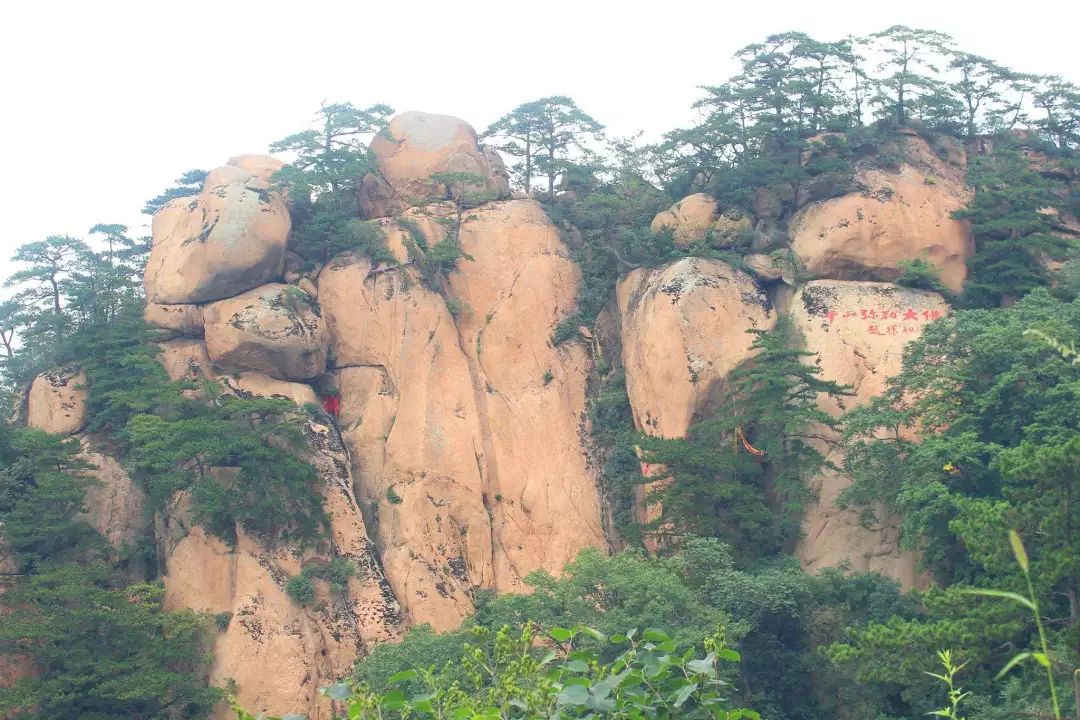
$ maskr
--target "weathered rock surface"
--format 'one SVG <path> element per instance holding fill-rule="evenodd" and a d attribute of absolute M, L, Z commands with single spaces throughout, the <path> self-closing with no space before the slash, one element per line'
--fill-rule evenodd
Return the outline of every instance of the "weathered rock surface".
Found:
<path fill-rule="evenodd" d="M 495 588 L 501 591 L 523 590 L 522 577 L 539 567 L 556 574 L 586 546 L 604 547 L 595 472 L 589 466 L 583 443 L 587 380 L 592 364 L 588 345 L 570 342 L 554 348 L 550 339 L 557 324 L 573 310 L 581 273 L 539 203 L 527 200 L 491 204 L 471 212 L 459 235 L 463 250 L 472 257 L 450 276 L 450 293 L 467 311 L 460 314 L 457 324 L 476 379 L 477 404 L 485 423 L 486 489 L 495 537 Z"/>
<path fill-rule="evenodd" d="M 115 548 L 130 546 L 143 539 L 150 526 L 146 492 L 131 479 L 127 472 L 113 456 L 98 450 L 95 440 L 84 436 L 81 440 L 82 448 L 78 458 L 91 466 L 84 472 L 93 482 L 86 487 L 84 501 L 86 512 L 79 516 L 102 535 Z"/>
<path fill-rule="evenodd" d="M 80 369 L 72 367 L 63 367 L 37 376 L 31 386 L 27 400 L 27 423 L 30 427 L 57 434 L 72 434 L 82 429 L 87 420 L 86 401 L 88 392 L 86 386 L 88 381 L 85 372 Z"/>
<path fill-rule="evenodd" d="M 317 397 L 313 388 L 308 384 L 279 380 L 263 373 L 253 371 L 240 373 L 236 376 L 223 378 L 225 385 L 234 391 L 267 398 L 287 399 L 299 406 L 317 403 Z"/>
<path fill-rule="evenodd" d="M 964 185 L 963 169 L 940 159 L 920 137 L 905 137 L 905 161 L 896 172 L 863 166 L 856 171 L 856 183 L 863 191 L 807 205 L 789 223 L 792 247 L 808 275 L 838 279 L 893 281 L 900 275 L 899 261 L 924 258 L 938 268 L 943 284 L 955 293 L 961 291 L 966 275 L 966 261 L 973 251 L 968 221 L 954 220 L 951 213 L 964 207 L 970 198 L 970 189 Z"/>
<path fill-rule="evenodd" d="M 676 245 L 686 247 L 691 244 L 703 240 L 715 217 L 718 209 L 717 201 L 706 193 L 696 193 L 681 200 L 668 209 L 657 214 L 651 224 L 651 230 L 655 233 L 664 228 L 671 228 Z"/>
<path fill-rule="evenodd" d="M 163 304 L 203 303 L 231 296 L 275 280 L 280 276 L 290 226 L 290 217 L 283 199 L 269 188 L 268 178 L 282 164 L 271 158 L 260 156 L 238 156 L 224 166 L 209 172 L 200 195 L 172 200 L 154 216 L 152 226 L 154 243 L 144 276 L 148 302 Z"/>
<path fill-rule="evenodd" d="M 751 329 L 769 330 L 777 320 L 766 294 L 752 277 L 721 262 L 699 258 L 685 258 L 658 269 L 635 269 L 619 282 L 616 292 L 621 324 L 622 362 L 625 370 L 627 390 L 636 426 L 649 435 L 673 438 L 684 436 L 695 416 L 729 372 L 749 356 L 753 337 L 746 332 Z M 638 487 L 639 519 L 645 523 L 658 517 L 661 508 L 642 503 L 656 482 Z M 643 475 L 663 479 L 663 469 L 642 464 Z"/>
<path fill-rule="evenodd" d="M 269 284 L 234 297 L 207 305 L 203 312 L 206 349 L 211 360 L 225 369 L 260 371 L 280 380 L 305 380 L 321 375 L 325 371 L 329 339 L 318 301 L 295 286 L 280 284 Z"/>
<path fill-rule="evenodd" d="M 159 343 L 160 352 L 158 356 L 158 360 L 165 370 L 170 379 L 174 381 L 186 381 L 213 380 L 218 376 L 213 368 L 203 341 L 198 339 L 176 339 Z"/>
<path fill-rule="evenodd" d="M 235 681 L 239 702 L 250 711 L 276 714 L 299 713 L 311 717 L 329 717 L 329 706 L 317 690 L 349 674 L 358 656 L 368 650 L 371 644 L 396 639 L 401 632 L 401 609 L 385 579 L 353 495 L 347 452 L 335 430 L 313 422 L 304 427 L 314 449 L 308 457 L 319 473 L 325 509 L 331 518 L 330 539 L 311 550 L 289 545 L 268 546 L 238 527 L 235 549 L 192 523 L 182 493 L 156 521 L 156 532 L 165 569 L 166 608 L 187 607 L 218 614 L 225 626 L 214 642 L 210 682 L 221 687 Z M 343 593 L 335 593 L 325 581 L 316 580 L 316 598 L 304 608 L 289 598 L 284 588 L 289 577 L 300 574 L 307 563 L 324 564 L 336 557 L 348 559 L 357 570 Z M 232 716 L 223 707 L 215 716 L 221 720 Z"/>
<path fill-rule="evenodd" d="M 882 393 L 887 379 L 901 370 L 903 346 L 920 335 L 926 324 L 950 311 L 940 295 L 882 283 L 823 280 L 808 283 L 797 292 L 790 311 L 794 322 L 805 338 L 806 350 L 818 354 L 822 378 L 854 387 L 854 396 L 845 399 L 843 405 L 823 396 L 818 405 L 836 417 Z M 796 552 L 806 570 L 814 571 L 847 561 L 854 572 L 875 571 L 891 576 L 908 588 L 922 583 L 915 554 L 900 551 L 898 520 L 877 507 L 878 525 L 869 529 L 860 522 L 860 508 L 838 508 L 835 500 L 850 483 L 848 476 L 827 470 L 810 482 L 817 497 L 804 513 L 803 534 Z M 829 460 L 841 467 L 843 459 L 838 449 L 825 448 Z"/>
<path fill-rule="evenodd" d="M 200 306 L 189 304 L 166 305 L 154 303 L 147 303 L 144 312 L 144 319 L 149 326 L 168 331 L 182 337 L 201 337 L 203 333 L 203 325 L 202 310 Z"/>
<path fill-rule="evenodd" d="M 586 374 L 591 363 L 585 348 L 575 344 L 557 349 L 549 345 L 553 328 L 572 308 L 579 277 L 557 232 L 539 206 L 530 200 L 489 204 L 470 212 L 459 239 L 473 261 L 461 260 L 449 279 L 447 293 L 457 308 L 457 322 L 441 296 L 422 285 L 414 269 L 374 270 L 368 260 L 340 258 L 319 275 L 319 294 L 331 333 L 331 355 L 342 397 L 340 423 L 354 461 L 363 506 L 378 510 L 377 538 L 388 578 L 415 622 L 430 622 L 437 628 L 453 627 L 471 608 L 472 588 L 518 589 L 522 575 L 540 567 L 556 572 L 584 546 L 603 545 L 594 472 L 589 468 L 581 438 Z"/>
<path fill-rule="evenodd" d="M 637 426 L 649 434 L 666 437 L 680 437 L 686 432 L 693 418 L 716 384 L 723 381 L 729 372 L 748 357 L 753 338 L 747 331 L 751 329 L 769 330 L 777 319 L 765 292 L 750 276 L 719 261 L 686 257 L 657 270 L 637 268 L 621 280 L 616 290 L 621 319 L 622 360 L 626 371 L 627 390 Z"/>
<path fill-rule="evenodd" d="M 426 199 L 445 197 L 445 188 L 429 179 L 432 174 L 444 172 L 463 172 L 475 174 L 484 180 L 485 190 L 501 197 L 509 196 L 509 184 L 506 170 L 498 154 L 484 149 L 479 144 L 475 130 L 466 122 L 456 117 L 415 111 L 400 113 L 391 120 L 387 132 L 376 135 L 371 144 L 379 171 L 399 200 L 407 205 Z M 372 208 L 386 210 L 394 205 L 379 202 L 378 180 L 365 181 L 362 193 Z"/>
<path fill-rule="evenodd" d="M 452 318 L 442 297 L 424 287 L 412 269 L 373 273 L 369 259 L 332 261 L 319 277 L 320 298 L 331 337 L 331 356 L 341 397 L 340 427 L 351 452 L 360 502 L 375 522 L 371 522 L 388 579 L 413 623 L 430 623 L 438 630 L 453 628 L 472 609 L 472 588 L 493 585 L 491 524 L 485 505 L 482 475 L 483 443 L 473 379 Z"/>
<path fill-rule="evenodd" d="M 708 238 L 713 246 L 720 247 L 728 246 L 735 242 L 740 232 L 752 229 L 752 221 L 735 209 L 720 214 L 716 199 L 705 193 L 696 193 L 681 200 L 668 209 L 657 214 L 651 224 L 651 230 L 655 233 L 664 228 L 671 228 L 676 245 L 684 248 Z"/>

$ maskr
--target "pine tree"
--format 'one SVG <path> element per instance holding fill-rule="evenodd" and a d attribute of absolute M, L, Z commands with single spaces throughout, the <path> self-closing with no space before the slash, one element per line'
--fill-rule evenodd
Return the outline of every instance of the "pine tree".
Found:
<path fill-rule="evenodd" d="M 1051 233 L 1052 216 L 1044 212 L 1047 207 L 1055 207 L 1059 200 L 1055 192 L 1058 183 L 1033 170 L 1029 161 L 1003 137 L 992 155 L 973 158 L 968 167 L 968 180 L 977 190 L 966 208 L 956 213 L 954 217 L 971 220 L 977 250 L 968 262 L 970 273 L 965 290 L 966 303 L 973 306 L 992 306 L 1011 303 L 1032 289 L 1046 283 L 1048 275 L 1042 256 L 1062 258 L 1068 246 L 1065 240 Z"/>
<path fill-rule="evenodd" d="M 175 184 L 145 203 L 142 213 L 148 215 L 153 215 L 173 199 L 199 195 L 208 172 L 199 168 L 187 171 L 175 180 Z"/>
<path fill-rule="evenodd" d="M 642 439 L 642 447 L 648 463 L 664 464 L 674 481 L 662 484 L 651 499 L 662 504 L 662 516 L 653 523 L 651 530 L 723 538 L 744 558 L 767 555 L 793 545 L 797 537 L 801 511 L 809 495 L 805 482 L 828 464 L 822 450 L 839 429 L 839 421 L 818 407 L 818 397 L 823 394 L 841 401 L 850 389 L 820 378 L 821 369 L 809 361 L 815 354 L 797 349 L 798 333 L 785 316 L 771 332 L 752 330 L 754 356 L 731 374 L 710 418 L 693 425 L 685 439 Z"/>
<path fill-rule="evenodd" d="M 394 109 L 382 104 L 360 109 L 349 103 L 323 104 L 318 114 L 319 129 L 301 131 L 271 144 L 270 151 L 295 153 L 294 161 L 274 175 L 274 184 L 289 191 L 292 223 L 291 249 L 310 263 L 324 264 L 344 250 L 358 250 L 378 260 L 393 261 L 392 257 L 385 248 L 381 231 L 375 225 L 361 222 L 357 191 L 362 178 L 375 167 L 366 141 L 374 134 L 385 130 Z"/>

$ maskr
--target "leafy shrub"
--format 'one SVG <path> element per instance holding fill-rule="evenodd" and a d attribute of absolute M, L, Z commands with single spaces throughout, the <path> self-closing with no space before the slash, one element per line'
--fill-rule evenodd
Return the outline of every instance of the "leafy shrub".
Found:
<path fill-rule="evenodd" d="M 940 280 L 940 273 L 938 268 L 922 257 L 908 260 L 901 260 L 897 263 L 901 273 L 896 280 L 896 284 L 915 289 L 927 290 L 940 293 L 944 295 L 949 295 L 949 291 Z"/>
<path fill-rule="evenodd" d="M 308 575 L 301 574 L 290 578 L 287 582 L 285 588 L 286 592 L 290 598 L 302 606 L 314 600 L 315 590 L 314 584 Z"/>
<path fill-rule="evenodd" d="M 714 718 L 726 720 L 758 720 L 761 715 L 751 710 L 732 707 L 725 697 L 729 683 L 721 677 L 720 664 L 740 661 L 739 653 L 725 646 L 722 629 L 706 639 L 704 656 L 691 649 L 682 651 L 667 634 L 655 628 L 608 637 L 586 626 L 574 630 L 552 627 L 549 638 L 538 639 L 529 625 L 517 635 L 505 627 L 496 633 L 486 629 L 475 630 L 461 657 L 461 668 L 408 668 L 391 677 L 392 690 L 381 693 L 361 685 L 338 683 L 322 690 L 329 697 L 345 704 L 349 718 L 364 720 L 400 718 L 469 718 L 497 720 L 504 718 Z M 238 720 L 256 720 L 253 716 L 234 704 Z"/>
<path fill-rule="evenodd" d="M 393 505 L 397 505 L 402 504 L 403 500 L 400 495 L 398 495 L 393 486 L 387 487 L 387 489 L 385 494 L 387 501 Z"/>

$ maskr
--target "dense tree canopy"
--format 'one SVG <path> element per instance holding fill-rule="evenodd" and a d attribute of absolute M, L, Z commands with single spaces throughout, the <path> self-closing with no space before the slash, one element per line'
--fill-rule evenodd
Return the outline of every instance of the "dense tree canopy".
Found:
<path fill-rule="evenodd" d="M 589 717 L 758 717 L 774 720 L 909 719 L 941 709 L 941 680 L 930 676 L 944 648 L 966 695 L 953 696 L 968 720 L 1053 717 L 1043 674 L 1057 680 L 1063 716 L 1080 713 L 1080 514 L 1080 368 L 1073 345 L 1080 331 L 1080 260 L 1075 219 L 1080 213 L 1080 89 L 1062 78 L 1029 75 L 960 49 L 943 33 L 897 25 L 866 37 L 821 41 L 796 31 L 774 34 L 735 53 L 736 74 L 701 90 L 693 126 L 670 130 L 655 145 L 611 136 L 570 97 L 555 95 L 524 102 L 491 124 L 481 137 L 508 157 L 517 187 L 543 204 L 582 271 L 576 305 L 554 331 L 554 344 L 586 338 L 595 344 L 587 423 L 619 553 L 584 552 L 559 576 L 530 574 L 530 594 L 498 596 L 476 588 L 475 614 L 455 633 L 416 628 L 399 644 L 378 645 L 331 694 L 361 717 Z M 927 326 L 883 396 L 839 419 L 820 410 L 818 398 L 843 399 L 848 389 L 827 381 L 789 322 L 753 334 L 753 354 L 699 410 L 685 438 L 647 438 L 635 427 L 617 350 L 602 345 L 617 333 L 597 322 L 626 272 L 697 254 L 747 268 L 747 254 L 789 253 L 788 221 L 808 203 L 860 191 L 859 170 L 898 171 L 913 133 L 938 152 L 965 147 L 970 200 L 955 216 L 970 223 L 975 244 L 964 292 L 949 298 L 957 312 Z M 231 543 L 238 527 L 297 548 L 322 539 L 327 525 L 304 429 L 316 410 L 168 380 L 143 317 L 142 273 L 150 243 L 121 225 L 101 224 L 84 239 L 57 234 L 19 246 L 0 310 L 0 376 L 6 396 L 18 398 L 37 372 L 77 364 L 90 377 L 88 432 L 109 446 L 160 512 L 179 490 L 190 496 L 192 520 Z M 203 718 L 221 694 L 204 683 L 211 625 L 197 613 L 164 611 L 150 536 L 114 549 L 81 517 L 90 474 L 77 442 L 11 423 L 0 424 L 0 524 L 19 581 L 5 588 L 0 651 L 35 670 L 0 692 L 0 713 L 17 718 Z M 291 161 L 272 181 L 287 197 L 292 225 L 290 247 L 312 272 L 345 251 L 370 256 L 375 273 L 396 265 L 381 225 L 360 206 L 366 179 L 378 173 L 367 142 L 388 127 L 390 107 L 324 103 L 312 126 L 271 145 Z M 898 514 L 905 548 L 918 551 L 933 585 L 907 594 L 884 576 L 839 568 L 808 576 L 793 556 L 810 477 L 830 467 L 826 457 L 838 436 L 853 484 L 843 498 L 874 529 L 883 510 Z M 441 190 L 429 215 L 445 234 L 434 245 L 407 219 L 397 218 L 410 263 L 429 290 L 440 292 L 464 255 L 459 239 L 471 209 L 488 201 L 480 176 L 448 171 L 426 179 Z M 733 238 L 678 243 L 672 230 L 651 231 L 654 215 L 691 192 L 709 193 L 722 209 L 756 220 Z M 301 605 L 313 601 L 315 575 L 343 592 L 356 568 L 340 561 L 290 579 L 287 593 Z M 665 467 L 665 481 L 652 492 L 663 513 L 647 524 L 635 512 L 643 459 Z M 207 172 L 193 169 L 145 205 L 146 214 L 201 191 Z M 912 257 L 900 267 L 902 284 L 940 291 L 931 261 Z M 1024 540 L 1031 562 L 1019 565 L 1009 530 Z M 1000 681 L 1000 668 L 1022 652 L 1031 652 Z M 664 541 L 649 555 L 648 537 Z"/>

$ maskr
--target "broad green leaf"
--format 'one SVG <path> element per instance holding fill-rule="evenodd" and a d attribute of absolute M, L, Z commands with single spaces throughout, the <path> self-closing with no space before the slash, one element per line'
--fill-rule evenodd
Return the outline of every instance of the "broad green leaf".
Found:
<path fill-rule="evenodd" d="M 718 659 L 730 662 L 741 662 L 741 654 L 735 650 L 728 648 L 721 648 L 716 654 Z"/>
<path fill-rule="evenodd" d="M 337 700 L 346 700 L 351 694 L 351 689 L 347 684 L 339 682 L 329 686 L 325 690 L 325 694 L 332 699 Z"/>
<path fill-rule="evenodd" d="M 395 684 L 416 678 L 418 675 L 417 671 L 413 669 L 408 669 L 394 674 L 386 681 L 390 684 Z"/>
<path fill-rule="evenodd" d="M 673 705 L 676 707 L 681 707 L 699 687 L 698 683 L 691 683 L 679 689 L 673 697 Z"/>
<path fill-rule="evenodd" d="M 598 641 L 603 642 L 606 638 L 604 634 L 594 628 L 583 626 L 577 629 L 580 632 L 590 636 Z"/>
<path fill-rule="evenodd" d="M 589 696 L 589 692 L 587 688 L 581 685 L 569 685 L 561 690 L 555 699 L 558 705 L 584 705 L 588 700 Z"/>
<path fill-rule="evenodd" d="M 656 642 L 659 643 L 668 642 L 672 639 L 662 630 L 651 628 L 644 631 L 641 638 L 646 641 Z"/>
<path fill-rule="evenodd" d="M 689 661 L 686 665 L 687 669 L 691 672 L 710 676 L 715 674 L 715 666 L 712 660 L 707 658 L 705 659 L 697 659 Z"/>
<path fill-rule="evenodd" d="M 549 632 L 550 636 L 558 642 L 565 642 L 569 640 L 573 637 L 574 633 L 570 629 L 559 627 L 554 627 Z"/>
<path fill-rule="evenodd" d="M 568 662 L 566 666 L 570 671 L 575 672 L 583 673 L 588 671 L 588 664 L 583 660 L 579 659 L 575 659 Z"/>

